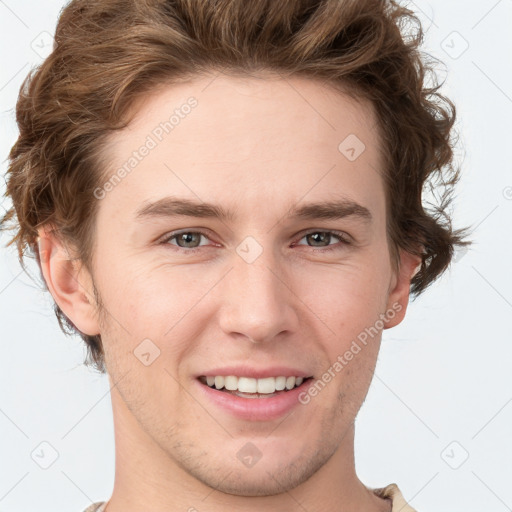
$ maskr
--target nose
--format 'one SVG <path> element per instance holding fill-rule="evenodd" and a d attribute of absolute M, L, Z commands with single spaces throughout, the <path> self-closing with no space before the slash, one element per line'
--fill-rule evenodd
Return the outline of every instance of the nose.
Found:
<path fill-rule="evenodd" d="M 297 332 L 298 323 L 297 306 L 300 302 L 292 292 L 291 272 L 286 270 L 278 263 L 269 250 L 264 250 L 256 260 L 250 263 L 235 253 L 233 257 L 233 267 L 226 277 L 221 296 L 220 317 L 219 321 L 221 329 L 229 336 L 236 336 L 243 337 L 254 343 L 265 343 L 273 340 L 280 334 Z"/>

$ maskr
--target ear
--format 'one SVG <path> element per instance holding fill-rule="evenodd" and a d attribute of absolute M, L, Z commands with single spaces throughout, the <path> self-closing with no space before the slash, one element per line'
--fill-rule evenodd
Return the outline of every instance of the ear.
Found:
<path fill-rule="evenodd" d="M 412 254 L 400 248 L 400 261 L 398 273 L 395 273 L 388 298 L 387 308 L 397 313 L 385 323 L 385 329 L 393 327 L 401 323 L 405 315 L 409 301 L 410 289 L 410 284 L 411 280 L 419 269 L 421 262 L 421 257 Z"/>
<path fill-rule="evenodd" d="M 56 236 L 49 229 L 45 227 L 38 229 L 38 247 L 41 272 L 47 287 L 57 304 L 63 312 L 82 333 L 89 335 L 99 334 L 99 327 L 96 317 L 96 311 L 93 290 L 93 282 L 89 273 L 83 266 L 78 258 L 73 259 L 66 246 L 63 246 Z"/>

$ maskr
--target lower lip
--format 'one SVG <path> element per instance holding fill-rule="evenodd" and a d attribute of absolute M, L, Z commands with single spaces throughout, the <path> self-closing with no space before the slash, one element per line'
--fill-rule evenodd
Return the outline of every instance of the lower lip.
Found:
<path fill-rule="evenodd" d="M 306 380 L 299 386 L 293 389 L 275 396 L 267 398 L 245 398 L 221 391 L 210 387 L 196 379 L 196 382 L 200 389 L 211 402 L 228 412 L 241 419 L 251 421 L 267 421 L 277 419 L 290 412 L 297 406 L 302 405 L 299 401 L 299 395 L 307 390 L 313 381 L 313 379 Z"/>

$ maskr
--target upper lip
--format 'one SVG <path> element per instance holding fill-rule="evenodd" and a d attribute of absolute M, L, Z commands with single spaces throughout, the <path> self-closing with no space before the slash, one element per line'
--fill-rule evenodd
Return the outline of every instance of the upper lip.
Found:
<path fill-rule="evenodd" d="M 262 368 L 257 368 L 240 365 L 230 366 L 211 368 L 197 375 L 196 377 L 207 376 L 232 376 L 254 378 L 260 378 L 284 376 L 288 377 L 291 376 L 307 378 L 313 375 L 311 373 L 296 368 L 284 366 L 269 366 Z"/>

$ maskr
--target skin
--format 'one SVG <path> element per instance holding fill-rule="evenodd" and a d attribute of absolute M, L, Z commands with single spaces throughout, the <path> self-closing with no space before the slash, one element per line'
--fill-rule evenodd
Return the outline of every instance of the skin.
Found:
<path fill-rule="evenodd" d="M 385 198 L 379 140 L 373 108 L 307 78 L 244 78 L 222 75 L 196 78 L 187 83 L 160 88 L 137 105 L 137 115 L 125 130 L 112 134 L 107 153 L 114 170 L 121 166 L 161 121 L 193 95 L 199 103 L 98 205 L 93 273 L 68 257 L 72 253 L 43 228 L 39 232 L 43 274 L 55 301 L 81 331 L 91 335 L 101 333 L 110 382 L 116 442 L 116 476 L 107 512 L 135 512 L 151 505 L 152 510 L 265 511 L 390 511 L 391 503 L 374 495 L 356 476 L 354 457 L 354 422 L 371 383 L 381 341 L 381 329 L 308 405 L 297 405 L 289 415 L 272 421 L 246 421 L 222 411 L 198 393 L 194 375 L 210 367 L 249 362 L 260 367 L 279 364 L 302 368 L 318 379 L 367 327 L 374 326 L 379 315 L 399 304 L 401 308 L 383 327 L 390 328 L 401 322 L 406 312 L 410 281 L 420 259 L 401 251 L 399 273 L 394 273 L 385 227 Z M 135 211 L 143 202 L 170 195 L 216 203 L 234 209 L 237 218 L 225 222 L 211 218 L 176 217 L 135 221 Z M 346 197 L 369 209 L 373 218 L 369 225 L 356 218 L 299 220 L 286 217 L 291 206 Z M 356 134 L 367 148 L 355 161 L 349 161 L 337 147 L 350 134 Z M 188 247 L 200 247 L 194 254 L 176 239 L 162 243 L 162 236 L 183 229 L 207 231 L 207 236 L 193 238 Z M 235 248 L 249 235 L 261 245 L 262 254 L 251 264 L 240 257 Z M 147 367 L 132 352 L 148 337 L 161 354 Z M 263 455 L 253 467 L 245 467 L 236 454 L 247 442 L 253 443 Z M 354 243 L 346 245 L 333 235 L 320 242 L 305 236 L 304 232 L 336 230 L 349 234 Z M 94 300 L 94 285 L 105 309 L 99 312 Z"/>

